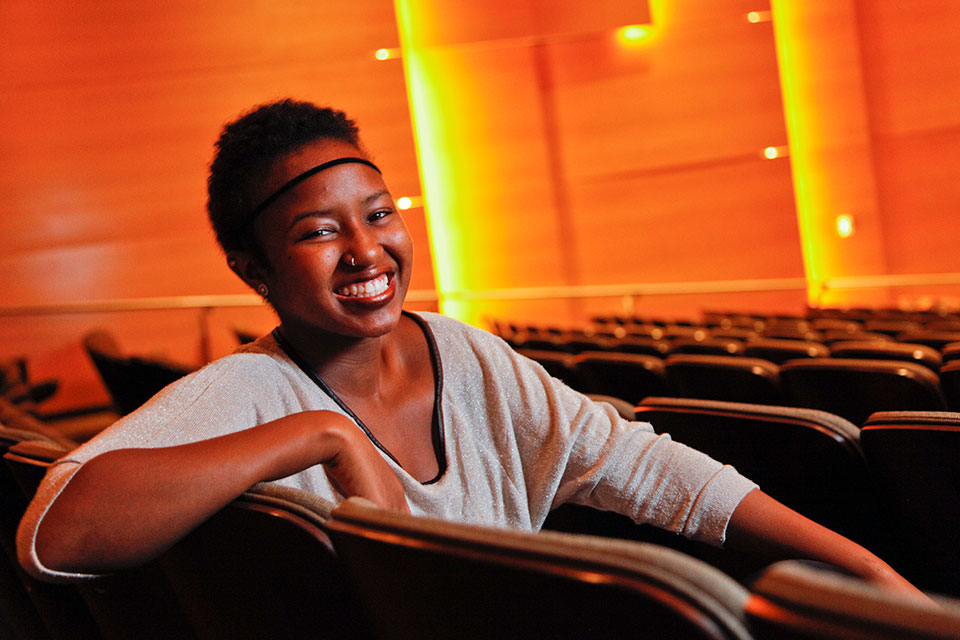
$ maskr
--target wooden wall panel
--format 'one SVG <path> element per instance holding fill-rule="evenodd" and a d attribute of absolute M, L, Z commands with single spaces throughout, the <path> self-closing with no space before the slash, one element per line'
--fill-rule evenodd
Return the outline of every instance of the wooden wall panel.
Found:
<path fill-rule="evenodd" d="M 421 194 L 401 61 L 376 61 L 375 49 L 399 47 L 391 0 L 261 2 L 256 0 L 148 3 L 120 3 L 107 1 L 7 0 L 0 4 L 0 226 L 0 281 L 5 282 L 3 306 L 119 298 L 247 292 L 244 285 L 228 270 L 209 230 L 204 207 L 206 171 L 221 124 L 256 104 L 288 95 L 342 108 L 358 121 L 367 147 L 381 166 L 396 196 Z M 198 364 L 198 313 L 179 312 L 173 325 L 160 313 L 38 317 L 30 326 L 21 320 L 0 318 L 0 357 L 30 353 L 40 364 L 39 373 L 56 374 L 56 362 L 68 370 L 88 370 L 78 339 L 91 327 L 109 325 L 125 346 L 138 351 L 153 346 Z M 433 277 L 423 212 L 419 207 L 405 213 L 419 251 L 412 287 L 431 290 Z M 214 327 L 216 356 L 235 345 L 226 326 Z M 268 313 L 256 312 L 255 326 L 264 331 L 273 323 Z M 73 387 L 80 395 L 94 388 L 89 378 Z M 241 321 L 243 316 L 223 314 L 221 322 Z"/>
<path fill-rule="evenodd" d="M 873 141 L 877 183 L 884 234 L 884 245 L 890 273 L 931 273 L 960 271 L 956 256 L 960 237 L 960 225 L 956 213 L 960 208 L 960 89 L 960 4 L 947 0 L 921 0 L 909 3 L 859 0 L 858 7 L 864 74 Z"/>

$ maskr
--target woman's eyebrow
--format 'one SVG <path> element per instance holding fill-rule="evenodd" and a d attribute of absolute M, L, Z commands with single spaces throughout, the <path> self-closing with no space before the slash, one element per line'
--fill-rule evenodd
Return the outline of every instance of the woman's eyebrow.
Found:
<path fill-rule="evenodd" d="M 298 214 L 293 218 L 288 226 L 288 231 L 292 230 L 297 223 L 306 218 L 317 217 L 325 217 L 334 215 L 334 209 L 324 209 L 320 210 L 312 210 L 303 212 Z M 386 195 L 389 195 L 389 190 L 383 189 L 369 195 L 363 199 L 362 203 L 365 207 Z"/>

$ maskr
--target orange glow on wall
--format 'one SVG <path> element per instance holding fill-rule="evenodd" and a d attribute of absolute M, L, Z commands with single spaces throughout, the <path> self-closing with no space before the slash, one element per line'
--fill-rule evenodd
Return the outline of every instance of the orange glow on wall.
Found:
<path fill-rule="evenodd" d="M 824 282 L 833 278 L 883 273 L 885 269 L 871 153 L 871 145 L 856 28 L 856 10 L 853 2 L 799 3 L 788 0 L 772 0 L 771 5 L 798 218 L 810 305 L 842 305 L 856 302 L 854 292 L 825 291 Z M 836 218 L 839 212 L 857 209 L 861 224 L 855 241 L 844 240 L 836 232 Z"/>

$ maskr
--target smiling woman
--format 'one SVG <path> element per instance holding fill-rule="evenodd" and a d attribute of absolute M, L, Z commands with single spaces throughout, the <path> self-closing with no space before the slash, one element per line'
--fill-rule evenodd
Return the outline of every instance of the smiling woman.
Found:
<path fill-rule="evenodd" d="M 361 147 L 355 125 L 340 112 L 289 100 L 257 108 L 224 129 L 211 170 L 208 210 L 232 271 L 269 300 L 281 322 L 273 332 L 169 386 L 140 409 L 53 465 L 21 525 L 17 542 L 22 563 L 36 575 L 49 578 L 79 578 L 140 563 L 157 554 L 256 482 L 277 481 L 336 501 L 361 495 L 384 507 L 479 524 L 537 530 L 553 507 L 569 501 L 616 512 L 719 546 L 723 542 L 834 562 L 877 582 L 907 590 L 912 588 L 871 553 L 807 520 L 766 496 L 735 470 L 653 431 L 649 424 L 626 421 L 608 404 L 594 402 L 550 377 L 543 368 L 515 353 L 500 338 L 436 314 L 402 311 L 412 267 L 412 242 L 381 174 Z"/>

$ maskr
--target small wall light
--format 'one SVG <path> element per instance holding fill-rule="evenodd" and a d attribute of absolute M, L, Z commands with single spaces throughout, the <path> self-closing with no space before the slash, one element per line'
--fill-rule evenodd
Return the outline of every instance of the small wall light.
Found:
<path fill-rule="evenodd" d="M 836 227 L 839 237 L 843 238 L 847 238 L 853 235 L 855 231 L 854 217 L 850 214 L 842 214 L 837 216 L 836 221 Z"/>

